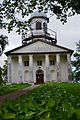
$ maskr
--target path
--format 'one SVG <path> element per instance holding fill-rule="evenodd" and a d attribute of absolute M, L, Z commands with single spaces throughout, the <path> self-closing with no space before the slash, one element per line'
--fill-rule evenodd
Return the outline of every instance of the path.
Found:
<path fill-rule="evenodd" d="M 33 85 L 27 88 L 25 88 L 21 90 L 16 90 L 18 91 L 13 92 L 0 96 L 0 104 L 1 104 L 7 99 L 14 100 L 24 94 L 26 94 L 33 89 L 39 86 L 40 85 Z"/>

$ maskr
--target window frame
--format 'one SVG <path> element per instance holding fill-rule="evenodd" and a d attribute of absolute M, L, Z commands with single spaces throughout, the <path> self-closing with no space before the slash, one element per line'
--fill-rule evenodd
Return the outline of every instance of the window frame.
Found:
<path fill-rule="evenodd" d="M 39 21 L 37 21 L 36 24 L 36 30 L 41 30 L 42 28 L 42 23 Z"/>
<path fill-rule="evenodd" d="M 50 65 L 55 65 L 55 61 L 54 60 L 50 60 Z"/>
<path fill-rule="evenodd" d="M 42 66 L 42 60 L 37 60 L 37 66 Z"/>
<path fill-rule="evenodd" d="M 24 67 L 29 66 L 29 61 L 27 60 L 28 61 L 24 61 L 24 66 L 26 66 Z"/>
<path fill-rule="evenodd" d="M 43 24 L 43 28 L 46 33 L 47 33 L 47 23 L 45 21 Z"/>

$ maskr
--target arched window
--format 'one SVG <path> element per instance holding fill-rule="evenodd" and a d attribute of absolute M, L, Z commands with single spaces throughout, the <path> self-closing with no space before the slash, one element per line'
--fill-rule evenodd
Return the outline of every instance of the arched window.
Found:
<path fill-rule="evenodd" d="M 41 22 L 37 22 L 36 25 L 36 30 L 38 30 L 42 29 L 42 25 Z"/>
<path fill-rule="evenodd" d="M 46 33 L 47 31 L 47 25 L 44 21 L 43 26 L 43 28 Z"/>

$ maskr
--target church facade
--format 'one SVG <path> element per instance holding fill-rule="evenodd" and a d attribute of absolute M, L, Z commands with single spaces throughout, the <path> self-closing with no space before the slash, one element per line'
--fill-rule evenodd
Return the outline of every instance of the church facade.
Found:
<path fill-rule="evenodd" d="M 57 41 L 56 32 L 55 32 L 51 30 L 49 34 L 48 30 L 49 31 L 47 25 L 49 21 L 49 20 L 46 15 L 47 14 L 37 12 L 33 12 L 29 20 L 31 26 L 30 27 L 30 32 L 26 37 L 22 36 L 22 46 L 20 46 L 5 53 L 7 55 L 8 59 L 8 82 L 11 83 L 29 83 L 38 84 L 52 81 L 59 82 L 67 82 L 71 81 L 72 77 L 71 76 L 71 56 L 73 52 L 73 50 L 66 48 L 62 46 L 57 45 Z M 51 33 L 52 31 L 52 35 Z"/>

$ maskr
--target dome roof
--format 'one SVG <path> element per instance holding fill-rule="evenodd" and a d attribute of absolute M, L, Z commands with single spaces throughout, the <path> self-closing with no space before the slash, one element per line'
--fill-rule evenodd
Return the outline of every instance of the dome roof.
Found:
<path fill-rule="evenodd" d="M 43 17 L 47 18 L 47 16 L 44 12 L 40 12 L 36 11 L 32 13 L 30 18 L 37 17 Z"/>
<path fill-rule="evenodd" d="M 37 18 L 43 18 L 47 20 L 47 22 L 49 22 L 49 18 L 47 16 L 44 12 L 40 12 L 36 11 L 32 13 L 30 17 L 29 22 L 33 21 L 32 20 L 32 19 Z"/>

